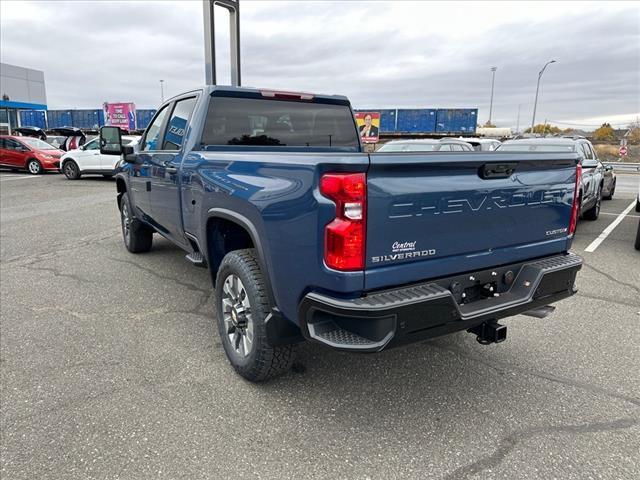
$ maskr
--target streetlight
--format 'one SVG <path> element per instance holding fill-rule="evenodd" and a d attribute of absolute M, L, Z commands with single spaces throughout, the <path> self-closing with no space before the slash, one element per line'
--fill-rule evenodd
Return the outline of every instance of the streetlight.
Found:
<path fill-rule="evenodd" d="M 552 59 L 545 64 L 541 71 L 540 71 L 538 76 L 536 92 L 534 104 L 533 115 L 531 129 L 531 133 L 534 133 L 535 120 L 537 104 L 539 90 L 540 82 L 542 76 L 544 72 L 548 65 L 549 65 L 556 62 L 556 61 Z"/>
<path fill-rule="evenodd" d="M 160 82 L 161 96 L 161 104 L 164 103 L 164 94 L 163 85 L 164 81 L 165 80 L 161 79 L 158 81 Z"/>
<path fill-rule="evenodd" d="M 492 107 L 494 91 L 495 73 L 497 69 L 498 68 L 494 66 L 490 68 L 492 75 L 491 93 L 490 108 L 489 119 L 488 123 L 491 124 L 492 114 Z"/>

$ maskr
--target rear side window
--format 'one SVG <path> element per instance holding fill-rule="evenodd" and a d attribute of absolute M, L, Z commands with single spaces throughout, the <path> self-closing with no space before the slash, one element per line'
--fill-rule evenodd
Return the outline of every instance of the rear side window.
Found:
<path fill-rule="evenodd" d="M 210 103 L 202 138 L 203 145 L 239 145 L 289 147 L 349 147 L 358 148 L 359 144 L 354 119 L 348 106 L 280 100 L 241 98 L 213 97 Z"/>
<path fill-rule="evenodd" d="M 167 126 L 162 150 L 179 150 L 181 147 L 187 127 L 187 123 L 195 105 L 196 97 L 192 97 L 177 101 Z"/>

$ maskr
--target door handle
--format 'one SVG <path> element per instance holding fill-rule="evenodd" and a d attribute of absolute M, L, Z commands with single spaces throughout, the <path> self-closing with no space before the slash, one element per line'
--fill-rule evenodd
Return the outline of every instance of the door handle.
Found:
<path fill-rule="evenodd" d="M 166 166 L 165 169 L 166 172 L 170 174 L 176 174 L 178 173 L 178 169 L 175 167 L 170 166 Z"/>

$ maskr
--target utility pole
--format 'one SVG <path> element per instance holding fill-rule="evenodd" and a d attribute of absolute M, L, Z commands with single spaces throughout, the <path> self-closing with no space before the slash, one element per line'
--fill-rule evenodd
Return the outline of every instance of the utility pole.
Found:
<path fill-rule="evenodd" d="M 521 104 L 518 104 L 517 124 L 516 129 L 516 135 L 520 134 L 519 133 L 520 118 L 521 108 Z"/>
<path fill-rule="evenodd" d="M 491 124 L 492 116 L 492 108 L 494 92 L 495 74 L 495 73 L 498 67 L 495 66 L 491 67 L 492 76 L 491 91 L 490 108 L 489 119 L 488 123 Z"/>
<path fill-rule="evenodd" d="M 165 103 L 164 102 L 164 94 L 163 85 L 164 81 L 165 80 L 161 79 L 158 81 L 160 82 L 161 98 L 161 104 Z"/>
<path fill-rule="evenodd" d="M 240 86 L 241 82 L 240 65 L 240 23 L 239 0 L 203 0 L 204 35 L 205 53 L 205 79 L 207 85 L 216 85 L 216 79 L 215 36 L 215 27 L 214 14 L 215 6 L 223 7 L 229 11 L 230 45 L 230 56 L 231 82 L 232 86 Z"/>
<path fill-rule="evenodd" d="M 537 83 L 536 93 L 535 97 L 533 113 L 531 129 L 531 133 L 533 133 L 534 132 L 535 120 L 539 90 L 541 78 L 544 72 L 548 65 L 552 64 L 550 63 L 555 63 L 556 61 L 552 59 L 546 63 L 542 69 L 539 73 Z"/>

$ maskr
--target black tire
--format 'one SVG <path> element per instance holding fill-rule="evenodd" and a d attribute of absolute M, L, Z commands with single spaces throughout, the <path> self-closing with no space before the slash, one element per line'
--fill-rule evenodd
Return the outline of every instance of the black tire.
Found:
<path fill-rule="evenodd" d="M 615 192 L 616 184 L 616 180 L 614 180 L 613 184 L 611 187 L 611 189 L 608 195 L 603 197 L 604 200 L 611 200 L 613 197 Z"/>
<path fill-rule="evenodd" d="M 638 227 L 635 241 L 635 245 L 634 245 L 636 250 L 640 250 L 640 220 L 638 223 Z"/>
<path fill-rule="evenodd" d="M 264 279 L 254 249 L 244 249 L 230 252 L 224 257 L 217 273 L 215 295 L 217 324 L 222 343 L 229 361 L 238 374 L 250 381 L 257 382 L 268 380 L 290 370 L 295 357 L 295 345 L 273 346 L 268 343 L 265 320 L 271 310 Z M 232 293 L 233 279 L 239 279 L 236 298 Z"/>
<path fill-rule="evenodd" d="M 123 236 L 123 240 L 128 251 L 132 253 L 142 253 L 147 252 L 152 248 L 153 230 L 136 218 L 135 219 L 127 193 L 123 193 L 120 203 L 121 225 Z"/>
<path fill-rule="evenodd" d="M 31 174 L 36 175 L 41 174 L 43 173 L 43 169 L 41 163 L 36 159 L 31 159 L 27 160 L 26 167 L 27 171 Z"/>
<path fill-rule="evenodd" d="M 602 190 L 599 186 L 596 198 L 596 203 L 588 210 L 583 213 L 583 218 L 587 220 L 594 221 L 599 217 L 600 209 L 602 198 Z"/>
<path fill-rule="evenodd" d="M 63 163 L 62 170 L 67 179 L 72 180 L 77 180 L 81 178 L 80 170 L 77 164 L 74 160 L 67 160 Z"/>

